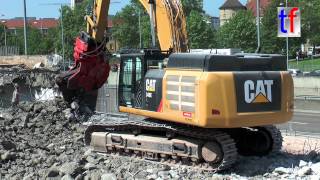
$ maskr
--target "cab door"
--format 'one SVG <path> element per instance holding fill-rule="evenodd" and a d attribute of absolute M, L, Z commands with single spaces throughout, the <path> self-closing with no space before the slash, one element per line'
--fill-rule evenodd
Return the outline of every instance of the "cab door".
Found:
<path fill-rule="evenodd" d="M 120 106 L 136 108 L 142 108 L 142 94 L 143 82 L 144 72 L 143 59 L 141 55 L 123 55 L 121 58 L 120 68 L 119 87 L 119 104 Z"/>

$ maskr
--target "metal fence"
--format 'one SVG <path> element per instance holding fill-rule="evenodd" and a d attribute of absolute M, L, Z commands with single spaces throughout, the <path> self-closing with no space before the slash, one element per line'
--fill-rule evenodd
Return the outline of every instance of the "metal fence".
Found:
<path fill-rule="evenodd" d="M 296 63 L 298 64 L 289 64 L 289 69 L 299 69 L 304 72 L 309 72 L 315 70 L 320 70 L 320 64 L 311 64 L 313 63 L 307 64 L 300 64 Z"/>
<path fill-rule="evenodd" d="M 19 47 L 15 46 L 0 46 L 0 56 L 8 56 L 15 55 L 19 55 Z"/>

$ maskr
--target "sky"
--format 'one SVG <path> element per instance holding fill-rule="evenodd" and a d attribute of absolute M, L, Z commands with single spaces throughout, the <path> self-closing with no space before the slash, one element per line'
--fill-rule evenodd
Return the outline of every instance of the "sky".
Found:
<path fill-rule="evenodd" d="M 56 4 L 69 4 L 71 0 L 26 0 L 27 4 L 27 17 L 48 18 L 59 18 L 59 10 L 60 6 Z M 23 17 L 23 0 L 0 0 L 0 19 L 7 19 L 17 17 Z M 204 9 L 206 13 L 212 16 L 219 16 L 219 7 L 223 4 L 224 0 L 204 0 Z M 129 3 L 130 0 L 111 0 L 117 3 L 112 3 L 110 7 L 110 14 L 115 14 L 122 8 Z M 247 0 L 240 0 L 242 4 L 246 4 Z"/>

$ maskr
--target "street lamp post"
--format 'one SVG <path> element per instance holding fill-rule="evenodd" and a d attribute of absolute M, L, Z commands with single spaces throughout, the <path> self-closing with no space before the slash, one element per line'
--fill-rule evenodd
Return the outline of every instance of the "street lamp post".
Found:
<path fill-rule="evenodd" d="M 27 17 L 26 13 L 27 15 L 26 8 L 26 0 L 23 0 L 24 10 L 24 41 L 25 51 L 25 55 L 28 55 L 27 46 Z"/>
<path fill-rule="evenodd" d="M 287 63 L 287 69 L 289 69 L 289 37 L 286 37 L 286 49 Z M 288 0 L 286 0 L 285 4 L 286 2 L 285 6 L 283 0 L 280 4 L 281 7 L 285 7 L 283 6 L 288 7 Z"/>
<path fill-rule="evenodd" d="M 141 11 L 140 8 L 138 13 L 139 15 L 139 35 L 140 45 L 140 49 L 142 49 L 143 48 L 142 43 L 142 39 L 141 26 Z"/>
<path fill-rule="evenodd" d="M 62 54 L 63 62 L 64 72 L 65 70 L 65 54 L 64 39 L 64 34 L 63 19 L 63 7 L 61 3 L 61 31 L 62 45 Z"/>
<path fill-rule="evenodd" d="M 257 8 L 256 14 L 257 12 L 256 16 L 257 30 L 257 44 L 258 46 L 256 50 L 256 53 L 259 53 L 261 49 L 261 45 L 260 32 L 260 0 L 256 0 L 256 10 Z"/>
<path fill-rule="evenodd" d="M 7 41 L 6 28 L 6 24 L 5 26 L 6 21 L 2 21 L 4 30 L 5 40 L 5 55 L 7 56 L 8 55 L 7 48 Z"/>
<path fill-rule="evenodd" d="M 289 37 L 286 37 L 286 43 L 287 57 L 287 69 L 289 69 Z M 288 0 L 286 0 L 286 7 L 288 7 Z"/>
<path fill-rule="evenodd" d="M 141 11 L 139 8 L 138 12 L 138 24 L 139 28 L 138 26 L 139 30 L 139 46 L 141 50 L 143 48 L 142 39 L 142 35 L 141 20 Z M 132 16 L 136 16 L 137 14 L 135 13 L 133 13 Z"/>

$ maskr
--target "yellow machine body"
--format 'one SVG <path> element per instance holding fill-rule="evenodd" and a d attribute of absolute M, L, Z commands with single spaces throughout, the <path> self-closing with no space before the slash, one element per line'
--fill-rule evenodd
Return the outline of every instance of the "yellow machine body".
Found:
<path fill-rule="evenodd" d="M 163 80 L 162 97 L 162 107 L 160 112 L 156 112 L 126 107 L 120 107 L 120 111 L 133 114 L 169 121 L 207 128 L 225 128 L 250 127 L 274 124 L 284 123 L 290 120 L 293 115 L 293 81 L 291 76 L 287 71 L 280 72 L 281 76 L 281 110 L 274 111 L 256 112 L 254 111 L 241 113 L 237 111 L 237 102 L 235 81 L 233 72 L 207 72 L 191 70 L 183 70 L 167 69 Z M 187 79 L 184 83 L 183 79 Z"/>

